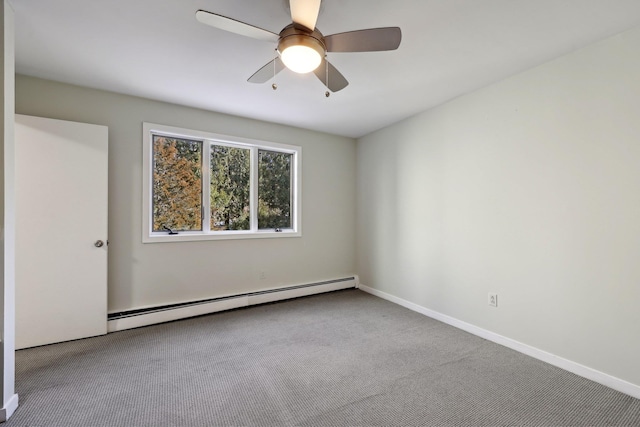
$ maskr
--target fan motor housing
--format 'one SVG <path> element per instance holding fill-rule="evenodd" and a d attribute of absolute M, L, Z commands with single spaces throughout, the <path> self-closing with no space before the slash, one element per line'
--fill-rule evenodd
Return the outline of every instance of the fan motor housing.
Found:
<path fill-rule="evenodd" d="M 292 24 L 283 29 L 279 34 L 280 38 L 278 42 L 278 46 L 277 50 L 281 54 L 286 48 L 297 45 L 303 45 L 311 48 L 315 50 L 324 58 L 326 55 L 326 47 L 323 36 L 317 29 L 311 32 L 306 29 L 299 28 Z"/>

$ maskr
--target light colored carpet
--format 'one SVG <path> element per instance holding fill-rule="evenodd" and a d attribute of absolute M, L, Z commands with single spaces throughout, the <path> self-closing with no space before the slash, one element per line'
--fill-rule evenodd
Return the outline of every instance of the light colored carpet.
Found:
<path fill-rule="evenodd" d="M 217 314 L 17 352 L 17 390 L 22 404 L 5 426 L 97 426 L 153 426 L 328 425 L 529 426 L 640 426 L 640 400 L 633 398 L 357 290 L 348 290 Z"/>

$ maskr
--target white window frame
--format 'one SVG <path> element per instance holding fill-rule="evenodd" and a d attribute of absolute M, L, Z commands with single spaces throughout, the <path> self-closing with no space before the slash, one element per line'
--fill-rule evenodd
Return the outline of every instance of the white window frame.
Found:
<path fill-rule="evenodd" d="M 143 122 L 143 200 L 142 243 L 150 243 L 240 239 L 301 237 L 302 233 L 301 226 L 302 202 L 301 181 L 302 147 L 265 141 L 244 138 L 151 123 Z M 181 138 L 203 142 L 203 161 L 202 179 L 205 188 L 202 208 L 203 231 L 181 231 L 171 236 L 166 232 L 153 232 L 152 224 L 153 141 L 153 135 Z M 207 191 L 210 180 L 210 150 L 206 149 L 204 144 L 213 144 L 246 149 L 250 149 L 250 194 L 251 230 L 234 230 L 216 231 L 210 230 L 210 200 Z M 292 228 L 279 231 L 258 229 L 257 207 L 258 203 L 258 153 L 260 149 L 292 154 L 291 172 L 292 176 Z"/>

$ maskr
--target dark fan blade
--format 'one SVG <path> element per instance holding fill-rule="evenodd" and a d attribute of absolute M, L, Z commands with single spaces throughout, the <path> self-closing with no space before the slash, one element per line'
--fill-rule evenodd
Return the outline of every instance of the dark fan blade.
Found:
<path fill-rule="evenodd" d="M 327 61 L 323 59 L 322 63 L 314 71 L 314 73 L 323 84 L 329 88 L 332 92 L 336 92 L 342 90 L 348 85 L 348 81 L 346 79 L 332 64 Z M 326 81 L 328 76 L 328 82 Z"/>
<path fill-rule="evenodd" d="M 264 83 L 268 81 L 285 68 L 279 56 L 265 65 L 252 75 L 248 80 L 248 82 L 255 83 Z"/>
<path fill-rule="evenodd" d="M 386 27 L 384 28 L 377 28 L 354 31 L 330 35 L 325 37 L 325 43 L 327 48 L 327 52 L 360 52 L 383 51 L 394 50 L 398 48 L 402 39 L 401 29 L 397 27 Z"/>
<path fill-rule="evenodd" d="M 303 26 L 312 31 L 315 29 L 320 7 L 321 0 L 290 0 L 291 17 L 293 22 Z"/>
<path fill-rule="evenodd" d="M 271 32 L 227 17 L 202 10 L 198 10 L 196 13 L 196 19 L 200 22 L 207 25 L 230 32 L 256 39 L 273 42 L 277 42 L 279 39 L 279 35 Z"/>

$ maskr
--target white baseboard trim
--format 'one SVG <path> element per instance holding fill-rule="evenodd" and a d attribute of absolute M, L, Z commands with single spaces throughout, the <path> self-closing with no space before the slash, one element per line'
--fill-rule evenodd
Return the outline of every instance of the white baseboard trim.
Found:
<path fill-rule="evenodd" d="M 394 303 L 429 317 L 470 333 L 550 364 L 633 397 L 640 399 L 640 386 L 561 357 L 509 338 L 424 307 L 381 291 L 371 288 L 360 283 L 358 288 L 363 291 Z"/>
<path fill-rule="evenodd" d="M 0 411 L 0 422 L 6 422 L 11 416 L 19 406 L 19 399 L 18 394 L 13 394 L 9 399 L 4 407 Z"/>
<path fill-rule="evenodd" d="M 213 301 L 199 303 L 195 302 L 188 305 L 152 311 L 114 319 L 108 320 L 107 324 L 109 333 L 177 320 L 244 307 L 278 301 L 356 287 L 358 286 L 358 275 L 350 278 L 330 280 L 313 284 L 308 284 L 279 288 L 273 288 L 258 292 L 235 296 L 230 296 Z"/>

